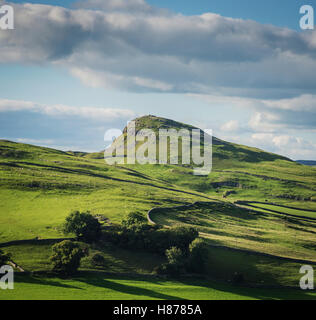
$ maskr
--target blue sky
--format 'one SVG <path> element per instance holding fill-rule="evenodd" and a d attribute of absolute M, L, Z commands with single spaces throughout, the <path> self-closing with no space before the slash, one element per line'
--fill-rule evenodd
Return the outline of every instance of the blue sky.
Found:
<path fill-rule="evenodd" d="M 223 139 L 258 147 L 297 159 L 316 159 L 316 113 L 316 41 L 315 31 L 303 31 L 299 29 L 299 7 L 305 3 L 316 7 L 316 1 L 290 0 L 269 1 L 245 0 L 197 0 L 193 1 L 141 0 L 85 0 L 84 4 L 71 1 L 27 1 L 33 4 L 39 3 L 69 8 L 65 11 L 49 7 L 39 10 L 37 5 L 15 6 L 15 31 L 0 31 L 0 46 L 5 49 L 0 52 L 0 138 L 66 149 L 96 151 L 104 148 L 103 134 L 108 128 L 123 128 L 127 121 L 139 115 L 152 114 L 194 124 L 205 129 L 213 129 L 214 134 Z M 26 1 L 11 1 L 18 5 Z M 99 9 L 98 13 L 88 9 Z"/>

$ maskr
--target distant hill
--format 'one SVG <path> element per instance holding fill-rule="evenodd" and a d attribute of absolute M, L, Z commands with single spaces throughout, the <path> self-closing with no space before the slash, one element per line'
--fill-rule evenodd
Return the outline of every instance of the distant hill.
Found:
<path fill-rule="evenodd" d="M 310 167 L 310 172 L 299 164 L 283 156 L 276 154 L 264 151 L 260 149 L 237 144 L 224 141 L 212 136 L 213 144 L 213 152 L 212 159 L 213 163 L 212 172 L 207 176 L 201 177 L 197 177 L 192 174 L 192 169 L 195 165 L 133 165 L 138 171 L 156 178 L 161 179 L 167 182 L 208 194 L 216 193 L 221 195 L 227 191 L 230 199 L 240 199 L 240 197 L 265 200 L 268 198 L 290 200 L 315 200 L 316 182 L 316 175 L 314 167 Z M 187 129 L 191 130 L 197 128 L 188 124 L 184 124 L 170 119 L 150 115 L 135 119 L 136 133 L 143 129 L 150 129 L 157 133 L 161 129 Z M 98 158 L 103 159 L 104 155 L 102 151 L 101 153 L 87 154 L 85 157 L 90 158 Z M 127 128 L 123 128 L 123 136 L 125 142 L 127 138 Z M 143 142 L 138 142 L 136 146 L 136 150 L 142 146 Z M 181 149 L 179 144 L 179 155 L 181 158 Z"/>
<path fill-rule="evenodd" d="M 271 161 L 278 160 L 293 161 L 283 156 L 268 152 L 255 148 L 237 144 L 224 141 L 215 137 L 212 137 L 213 151 L 213 165 L 222 167 L 224 163 L 227 167 L 231 167 L 231 163 L 235 161 L 255 163 L 263 161 Z M 150 129 L 157 133 L 161 129 L 174 129 L 179 130 L 184 129 L 191 130 L 199 128 L 169 119 L 149 115 L 135 119 L 136 133 L 144 129 Z M 88 154 L 84 156 L 88 158 L 103 159 L 104 157 L 104 152 Z M 126 139 L 127 131 L 126 126 L 122 132 Z M 205 132 L 202 129 L 202 138 Z M 143 143 L 139 143 L 137 147 L 138 147 Z"/>
<path fill-rule="evenodd" d="M 201 193 L 208 196 L 221 198 L 225 195 L 230 201 L 241 200 L 253 200 L 286 202 L 305 201 L 308 209 L 308 202 L 316 201 L 316 168 L 304 166 L 285 157 L 255 148 L 228 142 L 213 137 L 213 164 L 211 173 L 206 176 L 193 176 L 193 165 L 173 165 L 169 164 L 157 165 L 127 165 L 107 166 L 104 160 L 104 152 L 91 153 L 77 152 L 66 152 L 5 141 L 0 141 L 0 170 L 2 174 L 1 185 L 9 187 L 19 188 L 25 186 L 34 190 L 48 190 L 55 189 L 62 190 L 87 188 L 86 180 L 90 189 L 97 187 L 98 183 L 93 180 L 103 179 L 102 174 L 106 173 L 108 194 L 114 184 L 124 185 L 124 181 L 138 179 L 156 184 L 161 184 Z M 151 129 L 156 132 L 160 129 L 196 129 L 195 127 L 172 120 L 154 116 L 147 116 L 135 119 L 137 132 L 143 129 Z M 55 171 L 62 172 L 66 175 L 63 180 L 57 179 Z M 50 173 L 46 176 L 37 171 L 44 168 Z M 76 181 L 72 178 L 76 175 L 81 176 L 83 181 Z M 126 129 L 122 129 L 124 139 L 127 134 Z M 137 148 L 141 147 L 142 142 L 137 144 Z M 148 190 L 148 195 L 153 192 Z M 314 207 L 314 202 L 309 204 Z M 121 192 L 125 193 L 122 188 Z"/>
<path fill-rule="evenodd" d="M 296 162 L 304 165 L 311 166 L 316 166 L 316 161 L 310 160 L 297 160 Z"/>

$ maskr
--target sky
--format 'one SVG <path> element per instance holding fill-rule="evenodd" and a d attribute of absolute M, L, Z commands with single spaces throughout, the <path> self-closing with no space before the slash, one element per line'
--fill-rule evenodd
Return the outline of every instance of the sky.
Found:
<path fill-rule="evenodd" d="M 256 147 L 295 159 L 316 160 L 316 30 L 300 30 L 299 22 L 302 15 L 299 11 L 302 5 L 312 5 L 316 10 L 316 0 L 280 0 L 276 1 L 242 0 L 122 0 L 42 1 L 12 1 L 7 3 L 14 6 L 15 30 L 0 30 L 0 138 L 66 150 L 99 151 L 105 148 L 104 133 L 111 128 L 123 129 L 127 122 L 139 116 L 151 114 L 168 118 L 195 125 L 203 129 L 212 129 L 215 136 L 225 140 Z"/>

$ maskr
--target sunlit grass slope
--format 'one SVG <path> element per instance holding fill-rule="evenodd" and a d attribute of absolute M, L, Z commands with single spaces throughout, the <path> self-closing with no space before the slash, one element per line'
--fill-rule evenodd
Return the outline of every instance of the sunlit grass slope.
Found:
<path fill-rule="evenodd" d="M 251 212 L 246 209 L 240 208 L 228 203 L 216 202 L 211 203 L 199 203 L 189 207 L 177 208 L 165 210 L 163 209 L 154 211 L 151 215 L 151 219 L 157 223 L 164 225 L 172 225 L 181 224 L 196 227 L 202 236 L 206 238 L 214 244 L 243 249 L 295 259 L 310 260 L 316 262 L 316 253 L 315 249 L 316 237 L 316 221 L 308 220 L 301 218 L 285 217 L 282 215 L 268 214 L 257 212 Z"/>
<path fill-rule="evenodd" d="M 104 161 L 82 158 L 61 151 L 5 141 L 0 141 L 0 173 L 1 177 L 0 186 L 0 242 L 23 239 L 60 237 L 61 235 L 58 228 L 70 211 L 75 210 L 88 210 L 92 213 L 106 216 L 113 222 L 118 222 L 131 211 L 138 210 L 145 214 L 151 207 L 167 204 L 175 204 L 194 201 L 205 198 L 202 194 L 174 186 L 131 169 L 106 165 Z"/>

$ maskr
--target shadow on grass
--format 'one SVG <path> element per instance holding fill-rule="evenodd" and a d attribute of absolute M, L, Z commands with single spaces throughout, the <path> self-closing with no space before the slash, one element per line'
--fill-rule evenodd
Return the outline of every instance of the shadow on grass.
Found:
<path fill-rule="evenodd" d="M 147 283 L 149 288 L 152 284 L 158 286 L 171 281 L 179 284 L 179 293 L 182 286 L 191 287 L 189 286 L 199 287 L 210 290 L 211 295 L 212 290 L 235 295 L 240 299 L 252 298 L 262 300 L 316 300 L 316 291 L 312 293 L 293 289 L 279 288 L 256 288 L 236 286 L 229 284 L 203 279 L 190 278 L 162 279 L 154 277 L 130 277 L 126 275 L 109 275 L 97 272 L 95 273 L 83 273 L 71 279 L 71 280 L 83 283 L 93 287 L 103 288 L 106 290 L 112 290 L 121 293 L 144 299 L 148 298 L 165 300 L 183 300 L 183 297 L 169 295 L 133 285 L 118 283 L 117 281 L 131 280 L 140 281 L 142 284 Z M 63 279 L 55 281 L 43 276 L 37 277 L 16 275 L 16 282 L 27 283 L 38 285 L 44 285 L 72 289 L 83 289 L 75 286 L 65 284 Z"/>
<path fill-rule="evenodd" d="M 200 286 L 206 288 L 213 289 L 227 293 L 231 293 L 237 295 L 245 297 L 245 299 L 248 297 L 261 300 L 316 300 L 316 291 L 309 292 L 297 289 L 289 288 L 265 288 L 240 286 L 212 281 L 211 282 L 193 279 L 186 279 L 180 281 L 182 285 L 191 286 Z"/>
<path fill-rule="evenodd" d="M 91 286 L 107 289 L 113 290 L 121 293 L 136 296 L 146 297 L 155 299 L 166 300 L 183 300 L 182 298 L 161 293 L 148 289 L 142 288 L 135 286 L 125 284 L 117 283 L 116 280 L 122 280 L 122 278 L 131 280 L 131 278 L 119 277 L 106 277 L 109 279 L 104 279 L 106 275 L 99 275 L 89 275 L 86 277 L 75 278 L 76 281 L 82 282 Z M 143 279 L 138 279 L 134 280 L 145 281 L 151 284 L 156 284 L 159 282 L 155 279 L 149 278 Z"/>
<path fill-rule="evenodd" d="M 74 286 L 72 285 L 66 284 L 62 281 L 65 279 L 55 280 L 49 279 L 49 277 L 40 276 L 22 275 L 17 274 L 15 277 L 14 281 L 17 283 L 22 283 L 38 285 L 49 286 L 53 286 L 62 288 L 75 289 L 82 289 L 79 287 Z"/>
<path fill-rule="evenodd" d="M 204 279 L 188 278 L 174 278 L 164 279 L 153 277 L 139 277 L 117 276 L 107 276 L 104 274 L 99 274 L 88 274 L 84 277 L 75 278 L 76 281 L 80 281 L 92 286 L 113 290 L 121 293 L 148 298 L 167 300 L 183 300 L 186 298 L 156 292 L 152 290 L 130 285 L 118 283 L 115 281 L 130 280 L 134 280 L 142 282 L 147 282 L 149 286 L 154 285 L 158 286 L 171 281 L 179 284 L 179 292 L 181 292 L 181 286 L 190 286 L 199 287 L 207 289 L 220 291 L 226 293 L 230 293 L 245 299 L 252 298 L 262 300 L 316 300 L 316 293 L 314 290 L 312 295 L 308 292 L 297 289 L 289 288 L 264 288 L 240 286 L 235 286 L 231 284 Z"/>

